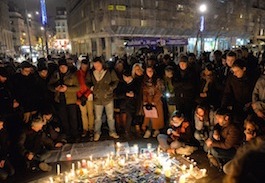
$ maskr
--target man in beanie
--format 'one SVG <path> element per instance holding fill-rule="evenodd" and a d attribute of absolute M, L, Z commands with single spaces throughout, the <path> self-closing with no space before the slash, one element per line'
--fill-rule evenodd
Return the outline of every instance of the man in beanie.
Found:
<path fill-rule="evenodd" d="M 20 71 L 20 72 L 15 74 L 11 79 L 12 79 L 12 89 L 15 97 L 19 103 L 23 111 L 23 122 L 28 123 L 33 114 L 35 114 L 37 109 L 38 103 L 37 101 L 38 95 L 36 88 L 36 81 L 32 73 L 32 65 L 27 61 L 23 61 L 20 65 L 21 70 Z"/>
<path fill-rule="evenodd" d="M 192 114 L 192 110 L 195 105 L 194 103 L 194 99 L 196 95 L 195 90 L 196 92 L 196 77 L 194 73 L 188 64 L 188 57 L 186 56 L 181 56 L 179 62 L 176 72 L 175 82 L 174 86 L 175 90 L 176 104 L 176 109 L 182 111 L 187 118 L 191 120 Z"/>
<path fill-rule="evenodd" d="M 116 132 L 115 126 L 114 113 L 114 101 L 113 91 L 117 86 L 119 82 L 119 80 L 115 72 L 116 71 L 110 71 L 106 69 L 105 70 L 104 62 L 100 57 L 96 57 L 93 61 L 93 65 L 94 69 L 92 74 L 91 75 L 87 75 L 87 79 L 89 86 L 93 87 L 94 100 L 95 120 L 95 128 L 94 141 L 98 141 L 99 140 L 101 135 L 102 115 L 104 109 L 104 107 L 106 112 L 109 129 L 109 135 L 115 139 L 119 138 L 119 137 Z"/>
<path fill-rule="evenodd" d="M 92 92 L 88 86 L 87 86 L 85 81 L 87 74 L 91 74 L 89 72 L 89 62 L 87 59 L 83 59 L 81 62 L 81 64 L 80 68 L 77 72 L 78 82 L 79 80 L 80 88 L 78 92 L 77 91 L 77 96 L 78 98 L 77 103 L 79 106 L 81 113 L 82 122 L 83 126 L 83 132 L 82 137 L 84 137 L 86 136 L 88 131 L 89 131 L 89 134 L 90 140 L 93 140 L 94 122 L 93 103 L 93 96 Z"/>
<path fill-rule="evenodd" d="M 24 129 L 24 130 L 20 136 L 18 142 L 18 149 L 20 154 L 25 160 L 28 169 L 34 170 L 51 171 L 52 167 L 45 163 L 43 162 L 46 160 L 51 156 L 51 153 L 46 149 L 45 144 L 45 138 L 44 134 L 42 130 L 44 123 L 42 117 L 38 116 L 31 121 L 31 124 L 29 128 Z"/>
<path fill-rule="evenodd" d="M 39 62 L 37 65 L 37 71 L 35 74 L 36 84 L 38 92 L 38 102 L 39 106 L 38 106 L 41 111 L 44 108 L 49 107 L 52 103 L 52 95 L 48 88 L 48 70 L 47 63 L 45 62 Z"/>
<path fill-rule="evenodd" d="M 68 67 L 66 59 L 63 58 L 58 61 L 59 69 L 58 71 L 57 71 L 52 75 L 50 80 L 48 84 L 48 87 L 50 91 L 54 92 L 56 107 L 58 112 L 58 115 L 62 124 L 63 131 L 67 136 L 70 140 L 71 139 L 75 141 L 79 141 L 78 127 L 77 112 L 77 107 L 76 103 L 77 101 L 77 97 L 76 93 L 79 89 L 79 85 L 76 72 L 71 72 Z"/>

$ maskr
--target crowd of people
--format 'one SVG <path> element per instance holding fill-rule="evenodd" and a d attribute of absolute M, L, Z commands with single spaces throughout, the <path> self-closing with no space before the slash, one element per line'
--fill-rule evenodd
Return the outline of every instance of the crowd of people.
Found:
<path fill-rule="evenodd" d="M 100 57 L 82 59 L 78 65 L 70 58 L 61 57 L 56 59 L 49 58 L 40 58 L 36 67 L 29 61 L 23 61 L 20 65 L 13 62 L 1 62 L 0 69 L 0 179 L 6 179 L 16 171 L 9 160 L 13 153 L 18 153 L 28 169 L 50 171 L 52 167 L 43 162 L 50 156 L 49 150 L 61 148 L 65 143 L 74 143 L 84 139 L 91 141 L 99 141 L 102 134 L 102 123 L 106 121 L 110 138 L 118 139 L 121 135 L 128 140 L 135 138 L 157 138 L 161 149 L 175 155 L 177 149 L 186 145 L 198 146 L 205 150 L 211 164 L 219 168 L 226 167 L 225 173 L 231 166 L 231 160 L 235 155 L 238 147 L 259 136 L 264 135 L 265 105 L 265 56 L 260 61 L 246 48 L 222 52 L 218 50 L 213 52 L 213 60 L 209 61 L 209 54 L 204 53 L 197 59 L 196 55 L 192 53 L 180 56 L 177 62 L 173 61 L 169 54 L 161 54 L 157 56 L 150 54 L 138 57 L 125 57 L 107 62 Z M 16 150 L 11 154 L 10 149 Z"/>

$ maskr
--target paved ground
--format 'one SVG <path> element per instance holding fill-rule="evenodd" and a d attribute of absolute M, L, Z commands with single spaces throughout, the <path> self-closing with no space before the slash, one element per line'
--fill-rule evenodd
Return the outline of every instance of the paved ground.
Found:
<path fill-rule="evenodd" d="M 210 167 L 205 153 L 201 150 L 196 150 L 191 156 L 198 164 L 199 169 L 200 168 L 206 168 L 208 176 L 207 177 L 197 181 L 197 183 L 221 183 L 224 175 L 215 168 L 214 167 Z M 19 167 L 14 177 L 12 177 L 6 182 L 15 183 L 24 183 L 33 181 L 41 178 L 44 177 L 56 174 L 56 164 L 54 163 L 55 164 L 50 164 L 53 166 L 53 170 L 50 172 L 30 172 L 24 171 L 26 170 L 21 167 Z M 146 147 L 147 143 L 152 143 L 153 146 L 157 146 L 157 142 L 155 138 L 145 139 L 140 138 L 142 139 L 136 139 L 128 141 L 130 146 L 137 143 L 140 148 L 142 147 Z M 61 166 L 62 172 L 67 171 L 71 168 L 71 163 L 64 162 L 60 162 Z M 100 140 L 101 140 L 112 139 L 107 136 L 102 136 Z M 118 142 L 127 141 L 123 138 L 118 139 L 120 140 L 115 140 L 115 142 Z"/>

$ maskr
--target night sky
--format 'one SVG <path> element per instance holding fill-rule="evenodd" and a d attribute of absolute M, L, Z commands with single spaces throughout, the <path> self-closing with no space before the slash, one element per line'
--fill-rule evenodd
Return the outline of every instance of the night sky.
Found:
<path fill-rule="evenodd" d="M 11 1 L 15 3 L 17 5 L 18 9 L 24 11 L 24 1 L 26 2 L 26 5 L 29 12 L 32 11 L 40 11 L 40 4 L 39 0 L 10 0 Z M 66 0 L 46 0 L 47 10 L 47 14 L 49 20 L 50 17 L 52 21 L 53 17 L 54 19 L 56 7 L 66 7 Z"/>

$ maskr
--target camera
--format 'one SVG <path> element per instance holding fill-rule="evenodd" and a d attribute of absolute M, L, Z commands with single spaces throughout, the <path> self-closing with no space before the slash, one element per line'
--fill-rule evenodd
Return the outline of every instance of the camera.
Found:
<path fill-rule="evenodd" d="M 146 104 L 145 106 L 146 110 L 153 110 L 151 109 L 155 106 L 151 104 Z"/>

